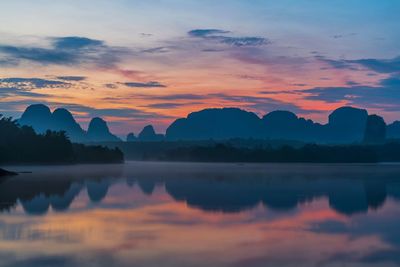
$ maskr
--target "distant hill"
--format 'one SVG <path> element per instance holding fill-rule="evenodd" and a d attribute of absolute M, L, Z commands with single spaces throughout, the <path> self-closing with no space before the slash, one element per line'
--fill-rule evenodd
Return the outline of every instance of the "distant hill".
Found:
<path fill-rule="evenodd" d="M 51 112 L 50 108 L 42 104 L 36 104 L 28 107 L 17 122 L 23 126 L 31 126 L 37 133 L 42 134 L 48 130 L 57 131 L 65 131 L 68 138 L 73 142 L 81 143 L 92 142 L 98 142 L 121 141 L 121 140 L 110 132 L 106 122 L 99 118 L 94 118 L 89 125 L 88 132 L 84 131 L 76 121 L 71 113 L 67 109 L 61 108 L 55 109 L 53 113 Z"/>
<path fill-rule="evenodd" d="M 296 114 L 288 111 L 274 111 L 269 113 L 262 118 L 263 125 L 263 129 L 266 138 L 270 139 L 291 140 L 300 140 L 306 142 L 310 142 L 323 141 L 323 135 L 324 127 L 317 123 L 315 123 L 311 120 L 307 120 L 303 118 L 299 118 Z"/>
<path fill-rule="evenodd" d="M 400 120 L 387 126 L 384 121 L 376 117 L 370 117 L 367 110 L 351 107 L 342 107 L 335 110 L 330 114 L 328 123 L 323 125 L 308 119 L 302 118 L 291 112 L 282 110 L 270 112 L 261 118 L 254 113 L 235 108 L 206 109 L 191 113 L 185 118 L 176 119 L 166 130 L 166 135 L 156 133 L 152 125 L 145 126 L 137 137 L 132 133 L 127 136 L 127 142 L 189 141 L 223 140 L 238 139 L 297 141 L 307 143 L 336 144 L 346 144 L 366 142 L 380 142 L 387 139 L 400 139 Z M 48 130 L 59 131 L 65 131 L 71 141 L 80 143 L 95 142 L 119 142 L 123 141 L 109 131 L 107 122 L 100 118 L 95 118 L 91 121 L 87 132 L 83 130 L 68 110 L 60 108 L 52 112 L 46 105 L 38 104 L 29 106 L 19 120 L 19 124 L 31 126 L 39 133 L 44 133 Z M 385 129 L 382 129 L 384 123 Z"/>
<path fill-rule="evenodd" d="M 37 133 L 43 133 L 52 128 L 53 126 L 53 121 L 52 114 L 50 110 L 50 108 L 45 105 L 41 104 L 37 104 L 29 106 L 28 106 L 22 115 L 18 122 L 21 125 L 32 126 Z"/>
<path fill-rule="evenodd" d="M 66 131 L 67 136 L 72 140 L 74 140 L 82 142 L 89 140 L 88 139 L 85 132 L 81 127 L 75 120 L 71 113 L 68 110 L 61 108 L 54 110 L 53 115 L 52 113 L 53 126 L 52 130 L 59 131 Z"/>
<path fill-rule="evenodd" d="M 342 107 L 332 112 L 329 118 L 329 124 L 323 125 L 303 118 L 299 118 L 296 114 L 288 111 L 274 111 L 265 115 L 261 120 L 256 114 L 239 109 L 234 108 L 212 109 L 208 109 L 192 113 L 186 118 L 177 120 L 167 129 L 166 136 L 167 140 L 224 140 L 234 138 L 242 138 L 286 140 L 295 140 L 304 142 L 327 143 L 354 143 L 363 141 L 366 129 L 368 115 L 367 110 L 350 107 Z"/>
<path fill-rule="evenodd" d="M 139 140 L 137 138 L 133 132 L 132 132 L 128 134 L 126 138 L 126 142 L 135 142 Z"/>
<path fill-rule="evenodd" d="M 369 115 L 367 121 L 364 138 L 364 143 L 369 144 L 376 144 L 385 143 L 386 139 L 387 131 L 387 127 L 385 122 L 383 118 L 377 115 Z"/>
<path fill-rule="evenodd" d="M 205 140 L 210 139 L 221 140 L 235 138 L 241 138 L 245 139 L 250 138 L 264 138 L 263 124 L 259 117 L 254 113 L 235 108 L 224 108 L 222 109 L 207 109 L 189 114 L 187 118 L 177 120 L 169 126 L 166 132 L 166 138 L 169 140 Z"/>
<path fill-rule="evenodd" d="M 400 121 L 395 121 L 395 122 L 387 126 L 387 137 L 393 139 L 400 139 Z"/>
<path fill-rule="evenodd" d="M 153 126 L 152 125 L 148 125 L 143 128 L 143 130 L 139 133 L 137 141 L 138 140 L 139 141 L 151 141 L 149 142 L 161 141 L 164 139 L 164 135 L 160 134 L 156 134 L 156 133 Z"/>
<path fill-rule="evenodd" d="M 324 134 L 327 142 L 334 143 L 349 143 L 360 142 L 363 140 L 366 128 L 368 116 L 368 112 L 364 109 L 360 109 L 351 107 L 341 107 L 332 112 L 329 116 L 329 121 L 325 128 L 327 128 Z"/>
<path fill-rule="evenodd" d="M 106 141 L 117 142 L 122 140 L 120 139 L 111 133 L 108 127 L 106 122 L 102 119 L 100 118 L 93 118 L 90 123 L 88 128 L 87 137 L 91 142 L 101 142 Z"/>

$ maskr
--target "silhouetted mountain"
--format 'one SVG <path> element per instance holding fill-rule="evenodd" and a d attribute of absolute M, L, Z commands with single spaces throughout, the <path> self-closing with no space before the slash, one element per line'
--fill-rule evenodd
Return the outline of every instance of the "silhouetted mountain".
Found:
<path fill-rule="evenodd" d="M 129 133 L 127 136 L 126 141 L 129 142 L 134 142 L 138 140 L 134 133 Z"/>
<path fill-rule="evenodd" d="M 172 141 L 201 141 L 212 140 L 217 141 L 235 139 L 249 139 L 291 141 L 296 141 L 308 143 L 345 144 L 363 142 L 366 134 L 373 134 L 373 128 L 377 127 L 375 131 L 381 130 L 380 137 L 382 141 L 383 128 L 379 127 L 377 118 L 371 117 L 368 122 L 368 111 L 352 107 L 341 107 L 332 112 L 329 116 L 329 122 L 324 125 L 302 118 L 291 112 L 281 110 L 270 112 L 261 119 L 254 113 L 236 108 L 207 109 L 191 113 L 185 118 L 178 119 L 171 124 L 166 131 L 166 135 L 157 134 L 151 125 L 146 126 L 137 137 L 132 133 L 127 136 L 127 142 L 141 141 L 150 142 L 167 140 Z M 46 105 L 30 105 L 19 120 L 19 124 L 32 126 L 37 133 L 43 133 L 49 129 L 53 131 L 65 131 L 67 136 L 74 142 L 117 142 L 121 140 L 110 132 L 106 122 L 99 118 L 95 118 L 91 121 L 87 134 L 79 125 L 67 109 L 57 109 L 52 113 Z M 400 121 L 387 126 L 387 138 L 400 138 Z M 373 137 L 368 135 L 368 138 L 378 138 L 378 133 Z M 370 128 L 366 131 L 368 123 Z"/>
<path fill-rule="evenodd" d="M 265 115 L 261 120 L 256 114 L 235 108 L 213 109 L 208 109 L 192 113 L 186 118 L 176 120 L 167 130 L 166 135 L 168 140 L 209 140 L 207 139 L 221 140 L 235 138 L 245 138 L 261 139 L 266 138 L 270 139 L 293 140 L 308 142 L 337 143 L 346 143 L 361 142 L 364 137 L 365 130 L 368 114 L 366 110 L 349 107 L 343 107 L 334 111 L 329 117 L 329 123 L 325 125 L 315 123 L 311 120 L 300 118 L 294 113 L 287 111 L 275 111 Z"/>
<path fill-rule="evenodd" d="M 64 131 L 69 139 L 73 142 L 83 143 L 88 142 L 116 141 L 120 141 L 120 139 L 111 134 L 106 124 L 102 119 L 97 119 L 91 121 L 95 123 L 90 128 L 90 133 L 87 134 L 75 120 L 72 114 L 67 109 L 61 108 L 56 109 L 52 114 L 51 111 L 46 105 L 36 104 L 28 107 L 17 122 L 21 125 L 31 126 L 37 133 L 44 133 L 48 130 L 55 131 Z"/>
<path fill-rule="evenodd" d="M 52 127 L 51 129 L 55 131 L 65 131 L 67 136 L 73 141 L 83 142 L 87 141 L 86 133 L 85 132 L 81 127 L 75 120 L 72 115 L 68 110 L 61 108 L 54 110 L 54 111 L 52 115 Z"/>
<path fill-rule="evenodd" d="M 37 133 L 45 133 L 47 130 L 52 129 L 53 123 L 52 114 L 49 108 L 49 107 L 46 106 L 42 104 L 36 104 L 28 107 L 17 122 L 21 125 L 31 126 Z"/>
<path fill-rule="evenodd" d="M 368 116 L 367 110 L 350 107 L 342 107 L 335 110 L 329 117 L 329 122 L 325 134 L 328 142 L 337 143 L 349 143 L 360 142 L 363 140 Z"/>
<path fill-rule="evenodd" d="M 387 137 L 389 138 L 396 139 L 400 139 L 400 121 L 396 121 L 391 124 L 387 126 Z"/>
<path fill-rule="evenodd" d="M 160 141 L 164 139 L 164 135 L 160 134 L 156 134 L 153 126 L 151 125 L 147 125 L 149 126 L 145 126 L 138 136 L 138 140 L 141 141 Z"/>
<path fill-rule="evenodd" d="M 31 126 L 36 132 L 41 134 L 46 132 L 47 130 L 56 131 L 64 131 L 69 139 L 74 142 L 83 142 L 87 141 L 85 133 L 80 126 L 75 120 L 72 115 L 68 110 L 64 109 L 56 109 L 52 114 L 48 106 L 40 104 L 36 104 L 28 107 L 17 122 L 21 125 Z"/>
<path fill-rule="evenodd" d="M 321 140 L 322 135 L 322 125 L 315 123 L 311 120 L 306 120 L 306 119 L 297 117 L 297 115 L 291 112 L 287 111 L 274 111 L 264 116 L 262 120 L 264 125 L 265 136 L 270 139 L 298 140 L 309 142 L 313 142 Z"/>
<path fill-rule="evenodd" d="M 383 118 L 379 116 L 375 115 L 372 115 L 368 116 L 365 133 L 364 140 L 365 143 L 374 144 L 384 143 L 386 139 L 386 124 Z"/>
<path fill-rule="evenodd" d="M 93 118 L 90 123 L 88 129 L 87 136 L 90 141 L 95 142 L 114 142 L 121 141 L 121 139 L 120 139 L 111 133 L 108 127 L 106 122 L 103 119 L 99 118 Z"/>
<path fill-rule="evenodd" d="M 189 114 L 187 118 L 177 120 L 167 129 L 166 134 L 167 139 L 172 140 L 205 140 L 210 139 L 221 140 L 235 138 L 263 138 L 263 126 L 259 117 L 254 113 L 235 108 L 225 108 L 221 109 L 207 109 Z"/>

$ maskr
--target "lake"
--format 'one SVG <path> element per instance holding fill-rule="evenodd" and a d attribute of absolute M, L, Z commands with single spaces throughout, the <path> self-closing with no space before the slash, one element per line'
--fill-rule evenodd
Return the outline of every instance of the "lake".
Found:
<path fill-rule="evenodd" d="M 213 266 L 252 267 L 305 266 L 400 266 L 400 164 L 362 164 L 356 165 L 324 164 L 228 164 L 128 162 L 124 165 L 24 166 L 5 167 L 11 170 L 32 172 L 0 181 L 0 267 L 95 266 L 152 266 L 196 267 Z"/>

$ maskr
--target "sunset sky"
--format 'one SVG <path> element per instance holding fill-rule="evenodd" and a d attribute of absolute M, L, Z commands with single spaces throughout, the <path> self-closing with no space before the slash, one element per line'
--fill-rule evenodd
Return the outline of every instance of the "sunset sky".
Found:
<path fill-rule="evenodd" d="M 260 116 L 277 109 L 293 111 L 299 115 L 324 123 L 330 111 L 344 105 L 366 108 L 372 113 L 380 113 L 388 123 L 400 118 L 400 0 L 332 0 L 328 1 L 296 0 L 117 0 L 58 1 L 50 0 L 13 0 L 0 2 L 0 113 L 18 118 L 28 104 L 45 103 L 53 109 L 57 107 L 67 107 L 85 128 L 91 117 L 99 116 L 107 120 L 112 130 L 120 135 L 133 131 L 137 133 L 144 125 L 153 124 L 160 133 L 174 120 L 196 110 L 213 107 L 238 107 L 255 112 Z"/>

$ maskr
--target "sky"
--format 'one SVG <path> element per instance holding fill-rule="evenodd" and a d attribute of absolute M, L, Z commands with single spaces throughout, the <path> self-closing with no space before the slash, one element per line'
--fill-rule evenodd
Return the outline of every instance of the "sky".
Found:
<path fill-rule="evenodd" d="M 261 117 L 272 110 L 289 110 L 301 116 L 325 123 L 330 112 L 341 106 L 348 105 L 368 109 L 370 113 L 379 113 L 389 123 L 400 118 L 400 0 L 332 0 L 328 1 L 306 0 L 129 0 L 71 0 L 67 1 L 41 0 L 0 1 L 0 113 L 17 119 L 29 104 L 44 103 L 52 108 L 67 107 L 85 128 L 91 118 L 98 116 L 107 120 L 112 131 L 120 135 L 130 132 L 139 132 L 146 124 L 153 124 L 159 132 L 164 132 L 171 122 L 192 112 L 207 108 L 236 107 L 254 112 Z"/>

